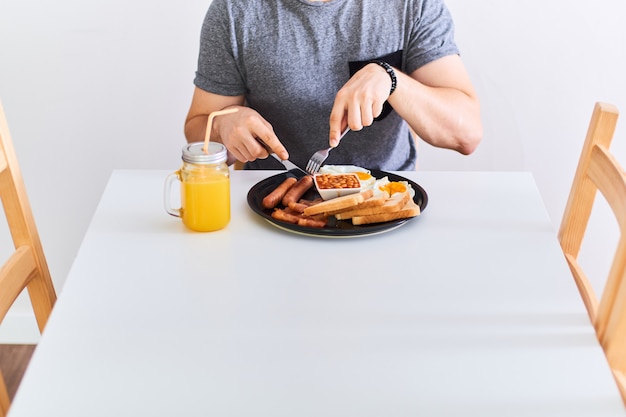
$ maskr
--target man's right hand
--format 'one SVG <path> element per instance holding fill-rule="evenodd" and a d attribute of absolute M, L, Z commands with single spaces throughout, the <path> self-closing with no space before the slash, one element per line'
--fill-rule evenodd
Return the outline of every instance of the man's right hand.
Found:
<path fill-rule="evenodd" d="M 188 142 L 197 142 L 204 141 L 208 118 L 211 113 L 225 108 L 238 107 L 238 112 L 218 116 L 213 119 L 211 141 L 223 143 L 229 152 L 229 162 L 234 162 L 234 159 L 244 162 L 267 158 L 269 154 L 268 149 L 277 154 L 282 159 L 288 159 L 289 155 L 286 149 L 275 134 L 272 126 L 256 111 L 243 105 L 244 101 L 244 96 L 222 96 L 207 92 L 196 87 L 194 93 L 191 105 L 185 123 L 185 135 Z M 259 141 L 263 142 L 269 148 L 264 147 Z"/>
<path fill-rule="evenodd" d="M 256 110 L 243 106 L 234 106 L 238 108 L 237 112 L 217 117 L 213 121 L 213 130 L 212 135 L 216 135 L 232 154 L 240 161 L 244 162 L 253 161 L 257 159 L 264 159 L 268 157 L 270 152 L 274 152 L 283 159 L 288 159 L 289 156 L 286 149 L 275 134 L 272 126 Z"/>

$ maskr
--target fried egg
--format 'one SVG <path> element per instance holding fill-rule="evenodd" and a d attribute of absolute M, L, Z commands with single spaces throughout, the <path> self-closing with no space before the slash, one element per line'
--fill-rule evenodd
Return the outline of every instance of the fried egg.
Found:
<path fill-rule="evenodd" d="M 387 176 L 383 178 L 376 180 L 373 186 L 375 194 L 382 192 L 386 192 L 390 196 L 397 192 L 403 193 L 408 190 L 412 199 L 415 195 L 415 191 L 407 181 L 390 181 Z"/>

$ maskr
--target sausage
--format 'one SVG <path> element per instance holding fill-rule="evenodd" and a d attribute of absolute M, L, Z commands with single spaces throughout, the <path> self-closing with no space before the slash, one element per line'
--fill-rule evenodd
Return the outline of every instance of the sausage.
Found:
<path fill-rule="evenodd" d="M 282 206 L 288 207 L 290 202 L 294 203 L 299 201 L 302 196 L 312 187 L 313 183 L 313 178 L 311 175 L 307 175 L 298 180 L 294 186 L 289 189 L 282 199 Z"/>
<path fill-rule="evenodd" d="M 318 228 L 322 228 L 326 226 L 327 222 L 327 217 L 321 216 L 317 216 L 315 217 L 301 217 L 298 221 L 298 225 L 301 226 Z"/>
<path fill-rule="evenodd" d="M 271 217 L 275 219 L 283 221 L 294 224 L 297 224 L 300 218 L 301 217 L 297 214 L 291 213 L 285 210 L 279 209 L 277 208 L 272 212 Z"/>
<path fill-rule="evenodd" d="M 271 209 L 276 207 L 281 201 L 287 192 L 297 183 L 297 179 L 294 177 L 288 177 L 275 189 L 270 193 L 263 199 L 262 204 L 265 209 Z"/>
<path fill-rule="evenodd" d="M 313 200 L 300 199 L 298 203 L 302 203 L 308 206 L 309 206 L 325 201 L 319 197 Z"/>
<path fill-rule="evenodd" d="M 288 204 L 289 209 L 293 210 L 294 212 L 303 213 L 305 208 L 309 206 L 305 203 L 301 202 L 289 202 L 289 206 Z"/>

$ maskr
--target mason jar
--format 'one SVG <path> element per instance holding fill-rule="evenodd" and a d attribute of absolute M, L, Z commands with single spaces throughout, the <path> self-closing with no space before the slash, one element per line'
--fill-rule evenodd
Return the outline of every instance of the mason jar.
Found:
<path fill-rule="evenodd" d="M 183 163 L 181 169 L 167 176 L 165 184 L 165 210 L 172 216 L 180 217 L 184 225 L 191 230 L 201 232 L 215 231 L 226 227 L 230 220 L 230 174 L 227 162 L 227 150 L 223 144 L 215 142 L 208 142 L 208 153 L 203 152 L 204 142 L 194 142 L 184 146 L 182 150 L 182 157 Z M 171 190 L 175 181 L 180 181 L 180 208 L 171 208 Z"/>

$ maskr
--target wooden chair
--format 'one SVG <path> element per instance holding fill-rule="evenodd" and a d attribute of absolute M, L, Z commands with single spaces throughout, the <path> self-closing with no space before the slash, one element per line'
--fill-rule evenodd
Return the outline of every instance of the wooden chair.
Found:
<path fill-rule="evenodd" d="M 33 216 L 12 142 L 2 104 L 0 102 L 0 195 L 8 226 L 16 249 L 0 269 L 0 323 L 20 293 L 27 287 L 39 329 L 43 331 L 56 300 L 56 295 Z M 5 416 L 8 411 L 10 403 L 4 380 L 0 374 L 0 417 Z"/>
<path fill-rule="evenodd" d="M 615 106 L 604 103 L 596 103 L 564 213 L 559 233 L 559 240 L 565 256 L 597 334 L 622 393 L 622 397 L 626 404 L 626 226 L 626 173 L 609 151 L 609 147 L 613 137 L 618 117 L 618 111 Z M 621 235 L 604 288 L 599 301 L 589 280 L 578 261 L 578 257 L 598 189 L 604 197 L 615 215 Z"/>

